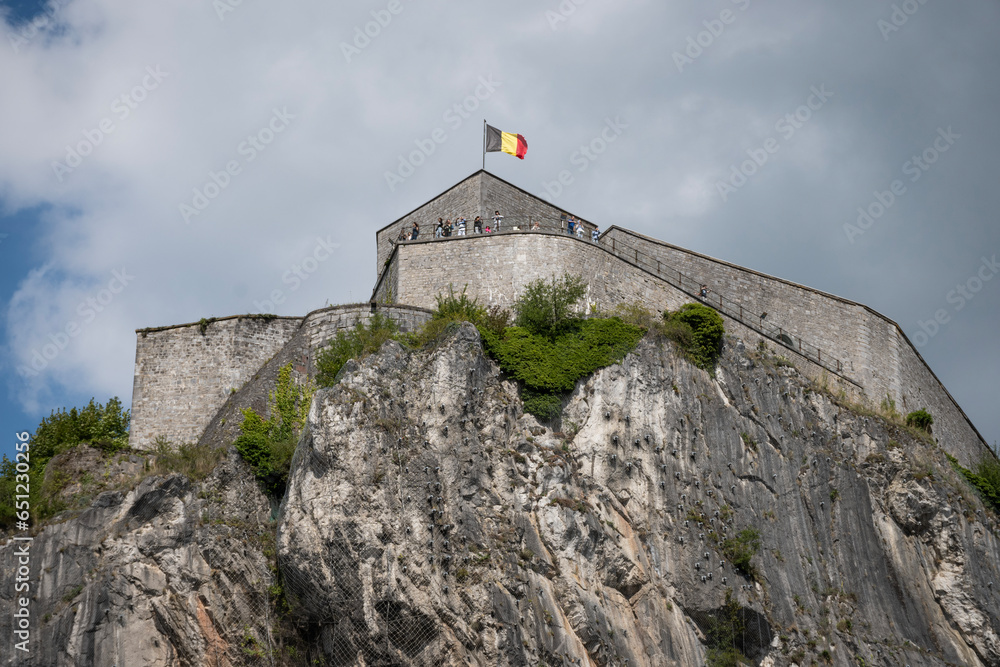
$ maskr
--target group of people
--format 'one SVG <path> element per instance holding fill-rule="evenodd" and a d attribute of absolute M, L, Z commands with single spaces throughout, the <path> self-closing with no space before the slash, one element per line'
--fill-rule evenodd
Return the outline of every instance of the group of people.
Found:
<path fill-rule="evenodd" d="M 450 219 L 439 217 L 434 230 L 434 239 L 440 238 L 467 235 L 468 222 L 464 216 L 458 215 L 454 222 Z M 472 223 L 472 233 L 476 234 L 501 232 L 504 216 L 497 209 L 490 221 L 484 222 L 481 216 L 477 215 Z M 570 216 L 566 219 L 566 230 L 568 234 L 573 235 L 582 240 L 585 233 L 584 224 L 577 218 Z M 420 233 L 420 224 L 415 220 L 410 229 L 401 228 L 397 241 L 418 240 Z M 596 244 L 599 239 L 599 232 L 596 226 L 591 232 L 591 240 Z M 530 227 L 531 230 L 540 230 L 539 220 L 535 220 Z M 513 230 L 518 231 L 520 227 L 514 226 Z"/>
<path fill-rule="evenodd" d="M 585 230 L 583 222 L 571 215 L 566 218 L 566 233 L 570 235 L 575 235 L 579 240 L 584 240 Z M 595 225 L 590 234 L 592 242 L 597 243 L 599 240 L 599 228 Z"/>
<path fill-rule="evenodd" d="M 463 236 L 467 235 L 468 222 L 464 216 L 459 215 L 454 222 L 450 219 L 439 217 L 434 232 L 434 238 L 450 237 L 454 235 Z M 492 219 L 492 225 L 486 222 L 485 227 L 481 216 L 476 216 L 472 223 L 473 233 L 478 234 L 499 232 L 504 218 L 497 209 Z M 420 229 L 419 223 L 414 221 L 410 230 L 401 227 L 397 241 L 414 240 L 419 239 Z"/>

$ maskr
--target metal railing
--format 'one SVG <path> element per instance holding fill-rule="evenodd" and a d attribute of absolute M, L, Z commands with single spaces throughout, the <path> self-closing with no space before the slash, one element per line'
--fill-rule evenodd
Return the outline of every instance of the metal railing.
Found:
<path fill-rule="evenodd" d="M 701 302 L 710 306 L 809 360 L 857 385 L 857 383 L 845 376 L 846 366 L 840 359 L 778 325 L 767 320 L 767 313 L 756 313 L 712 289 L 702 297 L 701 288 L 704 283 L 688 276 L 630 244 L 614 238 L 606 239 L 601 238 L 599 242 L 602 248 L 609 251 L 617 257 L 650 273 Z M 565 220 L 505 219 L 501 227 L 500 234 L 523 233 L 538 231 L 567 235 Z M 452 237 L 434 238 L 432 228 L 430 236 L 426 236 L 423 228 L 417 241 L 439 240 L 445 241 L 462 236 L 453 231 Z M 595 227 L 590 223 L 584 223 L 584 235 L 574 237 L 589 243 L 593 242 L 589 231 Z M 467 227 L 465 236 L 476 235 L 470 222 Z M 384 271 L 376 287 L 375 294 L 387 272 Z M 397 243 L 415 242 L 408 240 Z"/>
<path fill-rule="evenodd" d="M 602 246 L 616 256 L 653 274 L 692 297 L 712 307 L 747 326 L 760 332 L 772 340 L 823 367 L 842 376 L 845 371 L 845 365 L 840 359 L 795 335 L 778 325 L 773 324 L 767 320 L 767 313 L 756 313 L 714 290 L 710 290 L 703 296 L 700 288 L 707 283 L 698 281 L 669 266 L 660 260 L 625 242 L 613 238 L 601 240 Z"/>
<path fill-rule="evenodd" d="M 555 220 L 548 218 L 525 218 L 505 217 L 501 224 L 499 232 L 495 229 L 492 219 L 482 220 L 482 234 L 486 234 L 487 226 L 491 229 L 490 234 L 520 233 L 538 231 L 568 235 L 565 219 Z M 450 236 L 436 236 L 436 225 L 421 225 L 417 241 L 440 240 L 463 236 L 458 230 L 457 226 L 453 226 Z M 573 234 L 578 238 L 588 241 L 592 240 L 590 231 L 596 227 L 591 223 L 581 221 L 583 231 L 581 236 Z M 465 236 L 477 235 L 473 220 L 467 220 L 465 232 Z M 414 241 L 408 237 L 404 239 L 395 238 L 394 243 L 402 243 Z"/>

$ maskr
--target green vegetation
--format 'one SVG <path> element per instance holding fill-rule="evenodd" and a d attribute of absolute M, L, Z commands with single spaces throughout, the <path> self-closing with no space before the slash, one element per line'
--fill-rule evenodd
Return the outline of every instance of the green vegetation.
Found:
<path fill-rule="evenodd" d="M 359 321 L 353 330 L 339 331 L 331 342 L 317 356 L 317 383 L 324 388 L 334 385 L 338 373 L 346 362 L 351 359 L 359 359 L 378 351 L 385 342 L 398 336 L 398 327 L 392 319 L 382 314 L 374 314 L 367 325 Z"/>
<path fill-rule="evenodd" d="M 433 312 L 432 319 L 418 331 L 401 337 L 402 342 L 412 348 L 422 348 L 434 344 L 441 339 L 444 333 L 451 330 L 460 322 L 470 322 L 482 331 L 487 330 L 501 336 L 504 330 L 511 323 L 511 314 L 498 306 L 484 307 L 476 299 L 468 297 L 464 287 L 460 294 L 456 294 L 453 286 L 449 285 L 449 295 L 436 295 L 436 307 Z"/>
<path fill-rule="evenodd" d="M 1000 462 L 990 455 L 985 455 L 977 465 L 975 471 L 967 469 L 960 465 L 954 457 L 947 455 L 953 467 L 965 477 L 968 482 L 978 490 L 986 503 L 992 507 L 994 511 L 1000 512 Z"/>
<path fill-rule="evenodd" d="M 525 410 L 545 421 L 559 417 L 564 394 L 573 390 L 578 380 L 601 368 L 621 360 L 638 342 L 645 332 L 641 327 L 624 322 L 619 317 L 584 319 L 573 312 L 585 293 L 585 286 L 580 278 L 564 275 L 562 279 L 538 280 L 529 284 L 515 306 L 517 326 L 505 327 L 499 331 L 494 322 L 484 322 L 479 327 L 486 349 L 498 362 L 503 370 L 520 383 Z"/>
<path fill-rule="evenodd" d="M 242 457 L 250 466 L 267 493 L 279 499 L 284 495 L 293 454 L 301 431 L 305 424 L 314 388 L 308 381 L 304 386 L 295 383 L 292 377 L 291 362 L 280 369 L 275 389 L 270 396 L 270 418 L 266 420 L 251 408 L 243 410 L 244 420 L 240 427 L 242 433 L 233 444 Z"/>
<path fill-rule="evenodd" d="M 760 532 L 753 527 L 742 530 L 737 536 L 724 540 L 721 544 L 722 552 L 738 571 L 747 577 L 752 578 L 756 575 L 751 561 L 760 549 Z"/>
<path fill-rule="evenodd" d="M 53 456 L 68 450 L 82 443 L 88 443 L 105 453 L 112 453 L 126 448 L 128 444 L 128 435 L 130 419 L 129 411 L 123 409 L 119 398 L 113 397 L 104 406 L 91 399 L 87 406 L 79 410 L 73 408 L 69 411 L 52 412 L 49 418 L 43 419 L 31 441 L 31 452 L 32 464 L 42 469 Z"/>
<path fill-rule="evenodd" d="M 909 413 L 906 417 L 906 425 L 920 429 L 929 432 L 930 428 L 934 421 L 933 418 L 929 412 L 922 408 L 922 409 Z"/>
<path fill-rule="evenodd" d="M 538 336 L 544 336 L 554 342 L 563 334 L 571 332 L 579 321 L 579 316 L 576 312 L 578 304 L 586 294 L 587 288 L 581 277 L 564 274 L 561 279 L 552 278 L 550 282 L 539 279 L 528 284 L 524 292 L 515 302 L 516 325 Z"/>
<path fill-rule="evenodd" d="M 0 529 L 7 530 L 13 527 L 17 518 L 18 501 L 16 495 L 23 495 L 26 486 L 30 489 L 28 502 L 21 500 L 21 509 L 28 505 L 35 522 L 61 510 L 63 506 L 54 502 L 54 496 L 69 480 L 61 478 L 48 485 L 43 484 L 46 468 L 51 458 L 81 445 L 91 445 L 107 456 L 127 448 L 130 417 L 128 410 L 123 409 L 119 399 L 115 397 L 103 405 L 92 399 L 85 408 L 54 411 L 41 422 L 31 440 L 28 455 L 28 472 L 18 478 L 17 463 L 4 457 L 0 464 Z"/>
<path fill-rule="evenodd" d="M 713 369 L 721 351 L 723 338 L 725 332 L 721 316 L 712 308 L 696 303 L 690 303 L 673 312 L 665 311 L 663 331 L 665 335 L 679 345 L 689 360 L 699 367 L 709 371 Z"/>
<path fill-rule="evenodd" d="M 710 619 L 706 636 L 708 647 L 707 664 L 711 667 L 735 667 L 746 664 L 754 663 L 742 653 L 743 637 L 746 630 L 741 608 L 731 589 L 727 589 L 725 603 Z"/>
<path fill-rule="evenodd" d="M 156 439 L 155 457 L 154 462 L 147 472 L 156 475 L 165 475 L 175 473 L 183 475 L 194 481 L 200 481 L 210 474 L 225 455 L 225 449 L 194 443 L 183 443 L 176 446 L 161 437 Z"/>

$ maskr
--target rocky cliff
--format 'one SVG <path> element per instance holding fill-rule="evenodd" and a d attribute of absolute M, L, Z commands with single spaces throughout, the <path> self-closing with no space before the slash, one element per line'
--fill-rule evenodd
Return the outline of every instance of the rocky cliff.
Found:
<path fill-rule="evenodd" d="M 484 353 L 474 326 L 458 327 L 433 350 L 412 352 L 390 341 L 377 355 L 343 368 L 338 385 L 316 393 L 276 524 L 249 471 L 232 455 L 201 483 L 177 476 L 149 478 L 130 491 L 104 493 L 85 513 L 41 531 L 31 547 L 36 642 L 30 656 L 13 655 L 11 589 L 0 591 L 0 644 L 5 664 L 64 665 L 700 665 L 745 657 L 760 665 L 999 665 L 1000 652 L 1000 552 L 996 519 L 954 471 L 939 446 L 846 405 L 808 383 L 784 361 L 730 339 L 714 376 L 690 365 L 665 341 L 647 338 L 622 362 L 581 381 L 565 408 L 558 430 L 543 427 L 522 411 L 516 388 Z M 6 582 L 15 544 L 0 548 Z"/>

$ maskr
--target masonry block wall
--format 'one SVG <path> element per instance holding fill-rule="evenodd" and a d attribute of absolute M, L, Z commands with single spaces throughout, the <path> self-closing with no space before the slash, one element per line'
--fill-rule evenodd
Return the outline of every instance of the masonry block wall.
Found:
<path fill-rule="evenodd" d="M 788 330 L 834 353 L 849 364 L 846 373 L 876 405 L 888 394 L 894 397 L 901 412 L 926 407 L 935 416 L 934 434 L 965 466 L 979 460 L 987 446 L 968 418 L 891 321 L 862 306 L 811 289 L 677 249 L 667 252 L 644 246 L 647 252 L 660 252 L 664 260 L 734 300 L 741 300 L 751 312 L 768 312 L 768 321 L 781 322 Z M 449 239 L 445 241 L 402 245 L 397 251 L 398 302 L 433 308 L 436 295 L 447 291 L 449 283 L 488 304 L 508 307 L 530 281 L 569 273 L 583 276 L 588 285 L 587 301 L 600 310 L 611 311 L 620 303 L 640 302 L 652 309 L 674 309 L 692 300 L 691 296 L 610 252 L 610 233 L 597 245 L 558 234 L 535 232 Z M 762 337 L 755 329 L 727 318 L 727 330 L 754 346 Z M 797 366 L 808 376 L 820 379 L 826 371 L 800 356 L 794 356 Z M 779 352 L 793 356 L 792 351 L 782 347 Z"/>
<path fill-rule="evenodd" d="M 487 222 L 498 209 L 505 216 L 504 229 L 511 229 L 515 224 L 526 230 L 529 221 L 538 220 L 544 228 L 555 230 L 561 223 L 561 218 L 569 213 L 545 202 L 525 191 L 485 171 L 479 171 L 435 198 L 377 232 L 378 268 L 380 274 L 397 240 L 401 229 L 410 230 L 415 220 L 420 226 L 420 240 L 432 239 L 438 217 L 454 220 L 458 215 L 464 215 L 468 222 L 468 233 L 472 233 L 472 222 L 478 214 Z M 588 240 L 594 225 L 583 220 Z"/>
<path fill-rule="evenodd" d="M 198 323 L 137 332 L 136 360 L 131 413 L 130 447 L 150 450 L 159 435 L 176 444 L 196 441 L 215 413 L 225 402 L 233 389 L 238 389 L 272 356 L 286 344 L 301 324 L 303 318 L 280 318 L 270 319 L 233 317 L 214 321 L 202 331 Z"/>
<path fill-rule="evenodd" d="M 380 305 L 374 313 L 368 303 L 348 306 L 337 306 L 315 311 L 306 316 L 304 325 L 307 329 L 312 357 L 341 330 L 353 328 L 359 322 L 367 325 L 376 313 L 388 317 L 394 321 L 402 332 L 412 332 L 431 319 L 430 309 L 404 306 Z"/>
<path fill-rule="evenodd" d="M 839 297 L 712 258 L 613 226 L 601 239 L 602 244 L 619 250 L 634 247 L 742 305 L 752 313 L 768 313 L 768 321 L 804 338 L 847 363 L 845 374 L 863 387 L 870 401 L 877 403 L 890 396 L 903 414 L 925 407 L 935 418 L 934 433 L 952 454 L 968 465 L 978 460 L 986 443 L 957 403 L 902 332 L 895 322 L 862 305 Z"/>
<path fill-rule="evenodd" d="M 159 436 L 177 444 L 196 441 L 233 392 L 241 388 L 274 356 L 285 348 L 301 328 L 305 330 L 308 346 L 301 358 L 297 351 L 294 356 L 301 372 L 315 373 L 315 354 L 341 330 L 352 328 L 359 322 L 367 323 L 374 314 L 369 303 L 319 309 L 303 317 L 266 319 L 257 317 L 230 317 L 213 321 L 203 330 L 197 323 L 137 331 L 136 361 L 131 414 L 130 447 L 150 450 Z M 377 312 L 393 319 L 402 331 L 412 331 L 431 318 L 431 312 L 425 309 L 401 306 L 379 307 Z"/>
<path fill-rule="evenodd" d="M 550 231 L 557 231 L 562 224 L 562 218 L 569 213 L 542 200 L 537 197 L 498 178 L 487 172 L 480 172 L 481 184 L 481 208 L 485 211 L 484 220 L 498 209 L 505 217 L 503 229 L 510 229 L 516 224 L 523 230 L 528 229 L 531 222 L 538 221 L 541 228 Z M 590 231 L 596 227 L 586 220 L 580 219 L 585 229 L 585 239 L 590 240 Z"/>

